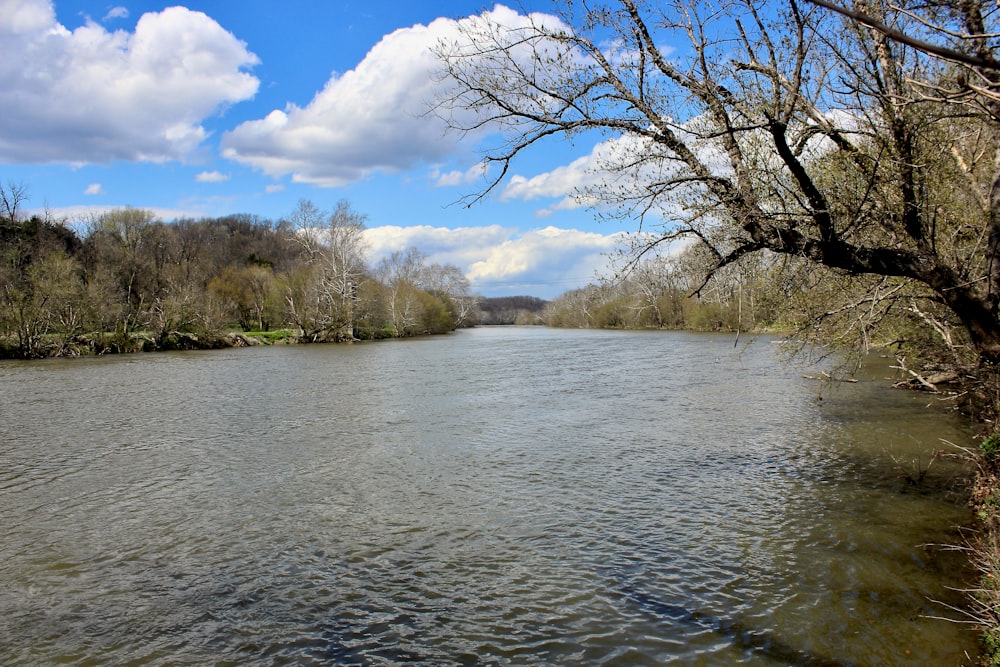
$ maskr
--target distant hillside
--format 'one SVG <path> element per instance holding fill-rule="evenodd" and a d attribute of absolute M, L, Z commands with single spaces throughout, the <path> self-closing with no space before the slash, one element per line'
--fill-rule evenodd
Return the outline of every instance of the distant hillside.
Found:
<path fill-rule="evenodd" d="M 536 297 L 526 296 L 513 296 L 510 297 L 480 298 L 478 323 L 485 325 L 540 324 L 542 312 L 549 302 Z"/>

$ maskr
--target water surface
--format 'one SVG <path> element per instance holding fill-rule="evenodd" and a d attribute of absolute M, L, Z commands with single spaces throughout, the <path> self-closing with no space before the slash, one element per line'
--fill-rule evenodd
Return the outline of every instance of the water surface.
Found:
<path fill-rule="evenodd" d="M 438 338 L 346 346 L 300 346 L 0 364 L 0 663 L 7 665 L 328 665 L 652 665 L 959 665 L 975 644 L 969 629 L 934 617 L 955 615 L 939 602 L 960 603 L 962 557 L 937 547 L 960 540 L 954 528 L 970 520 L 954 487 L 954 469 L 936 460 L 921 485 L 910 484 L 946 441 L 969 442 L 960 420 L 942 412 L 926 395 L 893 391 L 880 381 L 833 387 L 803 378 L 803 370 L 781 364 L 770 340 L 734 350 L 732 337 L 655 332 L 566 331 L 535 328 L 483 328 Z"/>

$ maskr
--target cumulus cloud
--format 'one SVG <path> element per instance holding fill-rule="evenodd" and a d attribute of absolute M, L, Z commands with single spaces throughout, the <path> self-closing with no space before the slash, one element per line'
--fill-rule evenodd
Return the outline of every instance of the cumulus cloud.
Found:
<path fill-rule="evenodd" d="M 591 154 L 575 159 L 571 163 L 529 178 L 521 175 L 512 176 L 501 192 L 500 199 L 506 201 L 515 199 L 530 200 L 542 198 L 558 200 L 554 205 L 539 210 L 536 214 L 540 217 L 548 216 L 558 210 L 573 210 L 587 205 L 590 201 L 582 195 L 587 189 L 596 185 L 607 176 L 598 166 L 597 155 L 600 151 L 596 148 Z"/>
<path fill-rule="evenodd" d="M 365 237 L 370 249 L 370 261 L 374 263 L 396 251 L 401 251 L 411 247 L 418 247 L 423 252 L 433 257 L 435 262 L 454 264 L 464 268 L 485 256 L 487 249 L 503 242 L 515 234 L 517 230 L 494 225 L 479 227 L 465 227 L 453 229 L 423 225 L 404 227 L 392 225 L 386 225 L 365 229 Z"/>
<path fill-rule="evenodd" d="M 95 183 L 91 184 L 85 189 L 84 194 L 89 196 L 102 195 L 106 194 L 106 192 L 103 188 L 101 184 Z"/>
<path fill-rule="evenodd" d="M 195 180 L 202 183 L 219 183 L 228 181 L 231 177 L 218 171 L 205 171 L 196 175 Z"/>
<path fill-rule="evenodd" d="M 558 199 L 555 204 L 538 212 L 542 217 L 558 210 L 570 210 L 596 204 L 595 194 L 610 187 L 618 189 L 619 193 L 634 194 L 646 183 L 656 178 L 650 172 L 651 161 L 643 168 L 640 156 L 653 157 L 656 149 L 647 139 L 628 135 L 603 140 L 594 146 L 590 153 L 552 170 L 530 177 L 513 175 L 503 189 L 500 196 L 502 200 Z"/>
<path fill-rule="evenodd" d="M 125 7 L 117 6 L 110 9 L 102 20 L 106 22 L 115 19 L 122 19 L 130 17 L 129 10 Z"/>
<path fill-rule="evenodd" d="M 606 272 L 609 262 L 608 255 L 623 246 L 625 239 L 620 233 L 608 235 L 551 227 L 521 233 L 518 229 L 492 225 L 486 227 L 446 228 L 427 226 L 406 227 L 390 226 L 375 227 L 366 230 L 366 239 L 370 247 L 370 259 L 373 263 L 395 251 L 414 246 L 426 253 L 432 262 L 454 264 L 464 272 L 476 292 L 489 296 L 495 295 L 528 294 L 545 298 L 550 298 L 593 281 L 597 275 Z"/>
<path fill-rule="evenodd" d="M 177 6 L 141 16 L 133 32 L 107 30 L 91 21 L 71 32 L 57 21 L 51 0 L 0 0 L 0 104 L 5 118 L 0 127 L 0 161 L 37 163 L 52 162 L 90 163 L 117 160 L 161 161 L 184 158 L 208 136 L 200 122 L 223 106 L 253 97 L 260 82 L 246 70 L 259 61 L 240 41 L 205 14 Z"/>
<path fill-rule="evenodd" d="M 272 176 L 291 175 L 293 180 L 334 188 L 362 179 L 375 172 L 396 173 L 424 164 L 443 162 L 460 147 L 457 136 L 447 134 L 444 121 L 427 111 L 442 89 L 436 74 L 441 66 L 431 49 L 456 35 L 460 22 L 442 18 L 429 23 L 398 30 L 384 37 L 353 70 L 334 75 L 304 108 L 290 102 L 284 109 L 275 109 L 261 119 L 244 122 L 222 137 L 223 156 L 253 166 Z M 504 24 L 526 24 L 529 19 L 499 4 L 485 16 Z M 438 176 L 441 185 L 458 184 L 472 172 L 456 172 Z"/>
<path fill-rule="evenodd" d="M 555 199 L 554 203 L 537 211 L 536 216 L 544 217 L 558 211 L 600 206 L 605 203 L 633 201 L 648 195 L 648 188 L 683 174 L 684 167 L 660 146 L 646 138 L 633 135 L 623 135 L 598 142 L 589 153 L 569 163 L 530 177 L 514 174 L 499 193 L 502 201 L 516 200 Z M 724 152 L 712 139 L 702 139 L 696 130 L 703 119 L 696 117 L 687 123 L 686 128 L 675 128 L 713 173 L 729 176 L 729 167 Z M 678 188 L 670 194 L 660 195 L 657 199 L 658 213 L 664 217 L 677 216 L 691 198 L 690 189 Z"/>
<path fill-rule="evenodd" d="M 432 99 L 434 83 L 430 74 L 438 64 L 429 49 L 451 31 L 453 22 L 441 18 L 427 26 L 420 25 L 395 31 L 381 40 L 355 69 L 333 77 L 306 107 L 289 103 L 284 110 L 273 110 L 264 118 L 243 123 L 223 137 L 223 156 L 251 165 L 274 177 L 292 174 L 294 181 L 334 187 L 356 181 L 375 171 L 399 172 L 423 161 L 441 161 L 455 148 L 444 137 L 444 126 L 434 118 L 424 115 L 428 102 Z"/>

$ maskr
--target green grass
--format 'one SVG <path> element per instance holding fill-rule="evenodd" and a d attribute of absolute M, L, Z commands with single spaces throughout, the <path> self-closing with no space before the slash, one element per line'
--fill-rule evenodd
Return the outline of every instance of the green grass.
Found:
<path fill-rule="evenodd" d="M 294 340 L 296 336 L 295 332 L 291 329 L 277 329 L 266 331 L 251 331 L 243 332 L 244 336 L 256 338 L 266 345 L 270 345 L 283 340 Z"/>

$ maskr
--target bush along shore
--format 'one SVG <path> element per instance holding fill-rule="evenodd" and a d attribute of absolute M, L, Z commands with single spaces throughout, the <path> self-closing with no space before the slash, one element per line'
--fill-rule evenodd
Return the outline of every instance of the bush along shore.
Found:
<path fill-rule="evenodd" d="M 290 329 L 280 329 L 267 331 L 190 332 L 186 331 L 115 333 L 93 333 L 81 334 L 66 338 L 43 340 L 37 343 L 31 356 L 26 357 L 17 343 L 0 341 L 0 359 L 34 359 L 140 353 L 145 352 L 211 350 L 278 345 L 288 345 L 318 343 L 349 343 L 390 338 L 394 337 L 389 331 L 359 331 L 344 333 L 331 337 L 315 337 Z"/>

